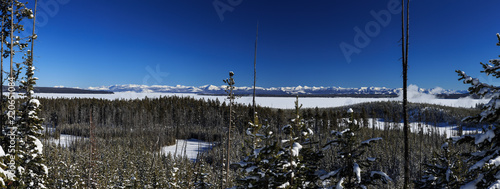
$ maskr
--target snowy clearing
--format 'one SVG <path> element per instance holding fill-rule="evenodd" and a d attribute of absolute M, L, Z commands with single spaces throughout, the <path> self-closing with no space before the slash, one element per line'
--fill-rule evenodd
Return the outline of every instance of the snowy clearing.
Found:
<path fill-rule="evenodd" d="M 217 99 L 221 102 L 225 101 L 228 97 L 224 96 L 208 96 L 185 93 L 146 93 L 124 92 L 119 92 L 112 94 L 69 94 L 47 93 L 40 93 L 35 95 L 39 97 L 52 98 L 93 98 L 114 100 L 117 99 L 134 99 L 153 98 L 157 98 L 161 96 L 168 96 L 191 97 L 197 99 L 209 99 L 213 100 Z M 367 102 L 388 101 L 400 101 L 402 98 L 363 98 L 341 97 L 337 98 L 321 97 L 305 97 L 301 98 L 299 97 L 299 102 L 303 104 L 303 108 L 316 108 L 314 107 L 324 108 L 344 106 Z M 409 101 L 417 103 L 427 103 L 455 107 L 462 107 L 469 108 L 474 106 L 479 103 L 487 103 L 490 99 L 473 99 L 469 98 L 453 99 L 436 99 L 433 95 L 423 94 L 414 94 L 409 96 Z M 257 104 L 264 107 L 287 109 L 293 109 L 296 98 L 294 97 L 256 97 Z M 243 96 L 236 99 L 236 103 L 247 104 L 252 104 L 252 96 Z"/>
<path fill-rule="evenodd" d="M 424 134 L 437 133 L 441 135 L 446 135 L 446 137 L 458 136 L 458 125 L 448 125 L 444 123 L 440 123 L 436 126 L 427 123 L 419 122 L 409 122 L 410 132 L 414 133 L 418 133 L 422 132 Z M 384 122 L 383 119 L 375 119 L 375 121 L 371 118 L 369 118 L 368 121 L 369 122 L 368 127 L 372 129 L 374 125 L 376 129 L 383 130 L 387 129 L 398 130 L 403 130 L 403 123 Z M 480 133 L 483 131 L 479 128 L 471 128 L 463 127 L 463 135 Z"/>
<path fill-rule="evenodd" d="M 191 139 L 185 140 L 177 139 L 175 145 L 167 146 L 165 146 L 161 148 L 161 152 L 166 156 L 169 152 L 173 156 L 179 156 L 183 157 L 185 156 L 191 160 L 196 161 L 198 154 L 208 150 L 212 148 L 212 143 L 207 142 L 195 139 Z"/>
<path fill-rule="evenodd" d="M 88 140 L 88 138 L 86 138 L 78 136 L 64 134 L 60 134 L 60 135 L 59 139 L 52 138 L 48 139 L 48 142 L 53 143 L 51 144 L 59 145 L 62 147 L 68 147 L 74 142 L 84 140 Z"/>
<path fill-rule="evenodd" d="M 50 143 L 57 145 L 59 145 L 62 147 L 68 147 L 73 143 L 77 141 L 88 140 L 88 138 L 79 136 L 64 134 L 60 134 L 59 140 L 51 137 L 47 140 L 48 139 L 43 139 L 44 142 L 47 141 Z M 40 132 L 44 133 L 48 132 L 49 136 L 53 134 L 56 130 L 54 129 L 56 128 L 50 127 L 46 131 L 47 127 L 46 126 L 43 126 L 43 130 Z"/>

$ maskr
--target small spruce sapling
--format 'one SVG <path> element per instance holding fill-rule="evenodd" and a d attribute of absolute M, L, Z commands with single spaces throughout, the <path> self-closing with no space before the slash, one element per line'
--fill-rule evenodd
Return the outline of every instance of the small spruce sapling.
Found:
<path fill-rule="evenodd" d="M 449 141 L 444 143 L 441 147 L 440 153 L 434 152 L 434 156 L 429 163 L 423 164 L 426 168 L 425 173 L 419 180 L 414 181 L 415 185 L 415 188 L 424 189 L 459 188 L 461 180 L 461 176 L 460 173 L 463 172 L 462 167 L 463 162 L 460 160 L 458 152 L 451 150 Z"/>
<path fill-rule="evenodd" d="M 364 170 L 370 168 L 372 164 L 377 159 L 370 157 L 366 157 L 364 154 L 372 145 L 383 138 L 374 138 L 363 141 L 359 143 L 356 133 L 360 130 L 360 128 L 356 120 L 354 120 L 354 111 L 350 109 L 346 112 L 350 115 L 350 119 L 347 122 L 349 127 L 342 131 L 331 131 L 331 134 L 336 138 L 330 141 L 324 146 L 324 150 L 328 149 L 332 144 L 341 147 L 337 152 L 337 158 L 341 160 L 341 163 L 336 170 L 321 174 L 320 179 L 325 181 L 330 180 L 338 188 L 365 188 L 370 185 L 386 184 L 392 180 L 387 174 L 381 171 L 366 171 Z"/>
<path fill-rule="evenodd" d="M 279 160 L 281 155 L 275 135 L 271 130 L 271 126 L 260 124 L 259 121 L 258 114 L 255 113 L 253 122 L 249 122 L 249 126 L 245 133 L 248 139 L 245 142 L 246 146 L 250 148 L 246 155 L 239 163 L 235 164 L 241 171 L 238 181 L 238 188 L 275 188 L 282 184 L 283 179 L 277 171 L 276 173 L 276 165 Z"/>

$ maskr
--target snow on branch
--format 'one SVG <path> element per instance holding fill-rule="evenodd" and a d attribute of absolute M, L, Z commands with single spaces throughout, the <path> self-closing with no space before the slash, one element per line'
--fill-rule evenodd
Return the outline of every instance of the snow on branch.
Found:
<path fill-rule="evenodd" d="M 369 144 L 371 142 L 375 142 L 383 139 L 380 137 L 376 137 L 378 138 L 374 138 L 366 140 L 361 142 L 361 144 Z"/>

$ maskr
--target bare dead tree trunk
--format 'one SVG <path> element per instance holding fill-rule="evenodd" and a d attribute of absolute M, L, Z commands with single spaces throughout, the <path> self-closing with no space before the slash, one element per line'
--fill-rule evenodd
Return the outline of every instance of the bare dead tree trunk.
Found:
<path fill-rule="evenodd" d="M 31 63 L 32 66 L 34 62 L 34 56 L 33 52 L 34 48 L 34 41 L 36 37 L 35 30 L 36 16 L 33 16 L 33 26 L 31 40 L 31 48 L 29 54 L 28 52 L 29 60 Z M 36 15 L 37 7 L 37 0 L 35 0 L 34 15 Z M 30 100 L 31 98 L 32 93 L 27 92 L 26 96 L 27 95 Z M 32 75 L 28 75 L 28 80 L 32 79 L 33 76 Z"/>
<path fill-rule="evenodd" d="M 230 164 L 229 166 L 230 160 L 231 136 L 231 132 L 233 121 L 233 110 L 234 98 L 235 98 L 233 93 L 234 85 L 235 83 L 233 78 L 234 74 L 231 70 L 229 73 L 230 78 L 223 81 L 229 85 L 226 90 L 228 94 L 229 104 L 229 125 L 227 137 L 227 148 L 226 167 L 226 188 L 230 188 L 231 187 L 229 183 L 229 170 Z"/>
<path fill-rule="evenodd" d="M 11 19 L 10 21 L 11 25 L 10 36 L 10 77 L 13 77 L 13 59 L 14 49 L 13 45 L 14 45 L 13 39 L 14 29 L 14 22 L 13 24 L 14 16 L 14 4 L 12 0 L 11 13 Z"/>
<path fill-rule="evenodd" d="M 254 77 L 253 94 L 253 115 L 255 118 L 256 106 L 255 102 L 256 90 L 256 58 L 257 50 L 258 34 L 258 23 L 257 21 L 257 25 L 256 38 L 255 43 L 254 60 Z"/>
<path fill-rule="evenodd" d="M 33 52 L 34 48 L 34 39 L 36 38 L 35 35 L 36 35 L 35 32 L 36 17 L 37 9 L 37 0 L 35 0 L 34 16 L 33 17 L 33 28 L 31 42 L 31 49 L 30 54 L 32 62 L 34 58 L 33 54 L 34 56 Z"/>
<path fill-rule="evenodd" d="M 230 99 L 230 110 L 229 117 L 230 115 L 229 124 L 228 134 L 227 143 L 227 149 L 226 166 L 226 188 L 229 188 L 229 171 L 230 155 L 231 139 L 230 140 L 231 135 L 232 119 L 232 103 Z"/>
<path fill-rule="evenodd" d="M 403 79 L 403 115 L 404 125 L 403 129 L 404 135 L 404 162 L 405 160 L 404 167 L 404 187 L 405 189 L 409 188 L 410 178 L 410 172 L 409 167 L 410 169 L 409 145 L 409 135 L 408 120 L 408 116 L 407 111 L 408 113 L 407 89 L 407 81 L 408 59 L 408 52 L 409 30 L 409 0 L 407 0 L 406 11 L 406 35 L 405 32 L 405 10 L 404 0 L 402 0 L 402 17 L 401 15 L 402 23 L 402 47 Z"/>

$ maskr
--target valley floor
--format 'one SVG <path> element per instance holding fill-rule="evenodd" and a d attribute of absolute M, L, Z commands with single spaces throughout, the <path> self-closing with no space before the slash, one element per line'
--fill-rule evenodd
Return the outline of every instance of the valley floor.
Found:
<path fill-rule="evenodd" d="M 113 94 L 70 94 L 48 93 L 37 93 L 37 97 L 54 98 L 88 98 L 107 99 L 111 100 L 118 99 L 134 99 L 155 98 L 162 96 L 170 96 L 189 97 L 197 99 L 211 99 L 213 100 L 217 99 L 221 102 L 225 101 L 228 97 L 224 96 L 208 96 L 185 93 L 146 93 L 124 92 L 118 92 Z M 401 101 L 401 98 L 355 98 L 341 97 L 337 98 L 319 97 L 310 97 L 300 98 L 300 104 L 303 104 L 303 108 L 326 108 L 344 106 L 367 102 L 388 101 Z M 432 95 L 424 94 L 414 94 L 409 96 L 409 102 L 416 103 L 425 103 L 448 106 L 470 108 L 475 106 L 480 103 L 487 103 L 490 99 L 474 99 L 470 98 L 448 99 L 439 99 Z M 256 103 L 263 107 L 286 109 L 293 109 L 294 105 L 295 97 L 256 97 Z M 243 96 L 236 99 L 236 102 L 242 104 L 252 104 L 252 96 Z"/>

